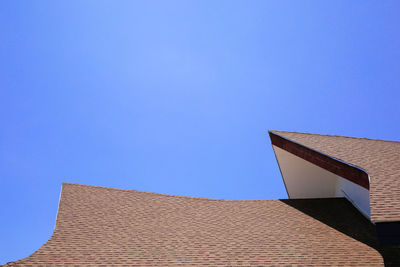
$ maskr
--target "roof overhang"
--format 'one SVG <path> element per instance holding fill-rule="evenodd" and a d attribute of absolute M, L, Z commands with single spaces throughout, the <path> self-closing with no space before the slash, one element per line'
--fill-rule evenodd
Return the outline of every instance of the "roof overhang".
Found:
<path fill-rule="evenodd" d="M 269 133 L 271 141 L 280 169 L 289 198 L 318 198 L 345 197 L 364 215 L 370 219 L 369 180 L 369 176 L 365 170 L 332 157 L 281 136 L 271 131 Z"/>

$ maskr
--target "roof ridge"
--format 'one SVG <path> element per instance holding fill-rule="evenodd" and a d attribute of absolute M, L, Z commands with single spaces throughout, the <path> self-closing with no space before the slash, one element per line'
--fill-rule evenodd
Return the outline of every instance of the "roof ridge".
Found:
<path fill-rule="evenodd" d="M 168 197 L 183 198 L 200 199 L 204 200 L 223 201 L 228 201 L 230 200 L 220 199 L 207 198 L 197 197 L 187 196 L 183 196 L 168 194 L 159 193 L 143 191 L 139 190 L 131 189 L 126 189 L 109 187 L 103 186 L 89 185 L 74 183 L 66 182 L 62 182 L 62 185 L 70 185 L 77 186 L 94 188 L 110 190 L 118 191 L 122 191 L 135 192 L 150 194 L 155 195 Z"/>
<path fill-rule="evenodd" d="M 143 191 L 139 190 L 129 189 L 115 188 L 103 186 L 89 185 L 74 183 L 66 182 L 62 182 L 62 185 L 68 185 L 84 187 L 95 188 L 108 190 L 121 191 L 136 192 L 166 197 L 180 198 L 193 199 L 199 200 L 220 201 L 228 202 L 249 201 L 265 201 L 282 200 L 280 199 L 261 199 L 241 200 L 231 200 L 223 199 L 211 198 L 197 197 L 187 196 L 183 196 L 168 194 L 159 193 Z"/>
<path fill-rule="evenodd" d="M 357 139 L 374 141 L 389 142 L 400 143 L 400 141 L 392 140 L 376 139 L 372 138 L 360 137 L 355 137 L 338 135 L 322 134 L 311 133 L 303 132 L 290 131 L 274 130 L 268 130 L 268 132 L 276 132 L 293 133 L 297 134 L 314 135 L 332 137 L 340 137 L 352 139 Z"/>

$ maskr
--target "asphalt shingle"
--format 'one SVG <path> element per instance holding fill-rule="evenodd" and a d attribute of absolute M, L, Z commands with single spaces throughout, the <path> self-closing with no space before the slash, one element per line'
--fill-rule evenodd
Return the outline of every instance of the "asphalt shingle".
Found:
<path fill-rule="evenodd" d="M 279 266 L 383 266 L 384 262 L 373 225 L 366 219 L 345 199 L 279 200 L 257 200 L 235 201 L 182 197 L 136 191 L 63 183 L 57 219 L 54 234 L 40 249 L 27 258 L 9 264 L 6 266 L 60 266 L 65 265 L 90 266 Z"/>

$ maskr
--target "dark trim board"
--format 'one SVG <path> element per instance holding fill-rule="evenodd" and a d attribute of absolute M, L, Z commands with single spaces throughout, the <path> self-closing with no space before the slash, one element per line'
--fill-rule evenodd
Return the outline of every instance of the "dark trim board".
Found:
<path fill-rule="evenodd" d="M 307 147 L 291 141 L 271 132 L 269 132 L 271 143 L 276 146 L 305 160 L 310 162 L 324 169 L 340 176 L 354 183 L 359 185 L 368 190 L 369 190 L 369 181 L 368 174 L 364 171 L 323 154 L 316 151 Z"/>

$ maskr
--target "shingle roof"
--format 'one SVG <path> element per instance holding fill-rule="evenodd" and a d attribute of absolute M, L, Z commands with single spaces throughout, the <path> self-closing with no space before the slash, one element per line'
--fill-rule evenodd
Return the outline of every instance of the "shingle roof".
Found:
<path fill-rule="evenodd" d="M 330 156 L 364 169 L 369 175 L 370 179 L 370 196 L 371 220 L 375 222 L 392 221 L 400 221 L 400 142 L 338 136 L 312 134 L 280 131 L 269 131 L 271 132 L 305 146 Z"/>
<path fill-rule="evenodd" d="M 382 251 L 378 252 L 378 242 L 373 225 L 366 219 L 345 199 L 279 200 L 257 200 L 235 201 L 181 197 L 136 191 L 63 183 L 55 230 L 50 240 L 31 256 L 9 264 L 9 266 L 24 265 L 35 266 L 39 265 L 122 266 L 130 265 L 143 266 L 270 266 L 295 265 L 318 266 L 383 266 Z"/>

